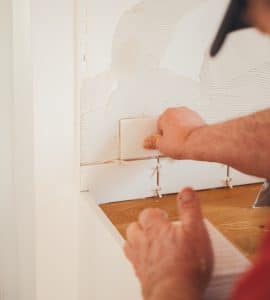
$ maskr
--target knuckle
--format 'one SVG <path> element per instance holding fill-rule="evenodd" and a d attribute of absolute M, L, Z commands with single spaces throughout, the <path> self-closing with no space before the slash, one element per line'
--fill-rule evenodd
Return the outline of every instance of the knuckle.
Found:
<path fill-rule="evenodd" d="M 152 218 L 155 214 L 155 210 L 152 208 L 148 208 L 144 210 L 140 215 L 141 219 L 147 219 Z"/>
<path fill-rule="evenodd" d="M 184 106 L 180 107 L 179 106 L 178 112 L 185 113 L 190 111 L 190 109 Z"/>
<path fill-rule="evenodd" d="M 174 113 L 175 109 L 176 108 L 167 108 L 165 112 L 164 113 L 164 117 L 165 117 L 169 116 Z"/>
<path fill-rule="evenodd" d="M 171 107 L 166 110 L 166 114 L 169 115 L 175 112 L 175 108 Z"/>
<path fill-rule="evenodd" d="M 191 193 L 193 196 L 194 197 L 198 196 L 197 195 L 197 194 L 194 189 L 194 188 L 190 186 L 187 186 L 183 188 L 179 191 L 179 193 L 180 196 L 181 198 L 184 193 Z"/>
<path fill-rule="evenodd" d="M 134 255 L 132 249 L 128 243 L 127 242 L 124 246 L 124 253 L 128 260 L 129 259 L 130 261 L 134 261 Z"/>
<path fill-rule="evenodd" d="M 134 232 L 138 230 L 138 226 L 137 223 L 132 223 L 128 226 L 127 231 L 127 237 L 130 237 Z"/>
<path fill-rule="evenodd" d="M 157 208 L 155 210 L 156 214 L 162 217 L 163 218 L 167 218 L 168 217 L 168 213 L 164 210 Z"/>
<path fill-rule="evenodd" d="M 179 113 L 189 112 L 191 111 L 188 107 L 184 106 L 179 106 L 181 107 L 171 107 L 166 109 L 162 116 L 165 117 L 173 115 Z"/>
<path fill-rule="evenodd" d="M 126 242 L 124 245 L 123 249 L 125 254 L 128 255 L 129 254 L 131 250 L 130 245 Z"/>
<path fill-rule="evenodd" d="M 185 106 L 181 106 L 180 109 L 185 110 L 189 110 L 189 108 Z"/>

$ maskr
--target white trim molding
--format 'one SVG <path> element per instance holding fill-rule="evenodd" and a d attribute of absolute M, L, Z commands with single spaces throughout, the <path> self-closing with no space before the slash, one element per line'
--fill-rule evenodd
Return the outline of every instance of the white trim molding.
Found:
<path fill-rule="evenodd" d="M 77 115 L 79 102 L 77 98 L 76 79 L 76 39 L 75 35 L 76 13 L 74 0 L 47 1 L 39 0 L 13 0 L 13 34 L 14 108 L 13 112 L 14 122 L 14 138 L 15 194 L 17 206 L 18 234 L 18 254 L 19 300 L 57 300 L 61 299 L 70 300 L 78 299 L 78 211 L 79 189 L 79 149 L 77 124 L 79 120 Z"/>

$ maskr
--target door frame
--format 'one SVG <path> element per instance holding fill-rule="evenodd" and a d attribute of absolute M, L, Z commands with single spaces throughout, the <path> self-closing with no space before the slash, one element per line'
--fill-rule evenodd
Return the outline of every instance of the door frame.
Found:
<path fill-rule="evenodd" d="M 13 140 L 14 183 L 17 219 L 18 287 L 19 300 L 63 299 L 68 300 L 78 299 L 78 204 L 80 193 L 79 120 L 79 98 L 77 82 L 76 11 L 76 0 L 61 0 L 57 1 L 49 0 L 12 0 L 13 46 Z"/>

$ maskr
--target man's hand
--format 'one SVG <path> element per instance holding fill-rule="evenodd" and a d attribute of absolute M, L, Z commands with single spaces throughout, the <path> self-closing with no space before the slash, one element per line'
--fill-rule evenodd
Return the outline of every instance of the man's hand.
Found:
<path fill-rule="evenodd" d="M 158 121 L 158 129 L 159 135 L 152 136 L 148 137 L 145 141 L 144 147 L 147 149 L 158 149 L 163 154 L 172 158 L 179 159 L 183 158 L 183 153 L 186 141 L 188 137 L 193 131 L 206 125 L 200 116 L 195 112 L 187 108 L 182 107 L 180 108 L 171 108 L 166 110 L 161 116 Z"/>
<path fill-rule="evenodd" d="M 269 134 L 270 130 L 270 109 L 259 112 L 243 117 L 216 124 L 207 125 L 197 113 L 187 108 L 170 108 L 160 118 L 158 122 L 158 134 L 147 138 L 143 146 L 147 149 L 157 149 L 166 156 L 177 159 L 181 159 L 212 162 L 224 164 L 232 167 L 242 172 L 258 177 L 270 179 L 270 160 L 269 158 L 270 144 Z"/>
<path fill-rule="evenodd" d="M 212 249 L 208 234 L 203 221 L 199 200 L 191 188 L 186 188 L 178 195 L 177 200 L 179 214 L 181 210 L 181 223 L 171 223 L 168 219 L 167 215 L 164 211 L 157 209 L 148 209 L 142 212 L 139 217 L 138 222 L 130 225 L 127 231 L 127 242 L 124 249 L 127 257 L 133 265 L 142 287 L 144 300 L 201 300 L 203 293 L 209 282 L 211 275 L 213 264 L 213 256 Z"/>

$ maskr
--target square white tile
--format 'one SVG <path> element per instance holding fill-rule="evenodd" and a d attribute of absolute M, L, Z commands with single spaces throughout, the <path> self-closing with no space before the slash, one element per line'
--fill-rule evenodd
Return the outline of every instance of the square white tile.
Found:
<path fill-rule="evenodd" d="M 180 191 L 184 187 L 188 186 L 192 187 L 197 190 L 201 190 L 205 189 L 223 187 L 225 186 L 226 174 L 227 167 L 220 164 L 204 162 L 190 161 L 178 161 L 165 158 L 161 160 L 160 179 L 160 183 L 162 190 L 162 194 L 167 194 L 176 193 Z"/>
<path fill-rule="evenodd" d="M 117 163 L 119 162 L 90 166 L 81 166 L 81 191 L 89 190 L 91 196 L 95 199 L 98 204 L 128 200 L 154 196 L 156 187 L 156 177 L 154 174 L 154 170 L 156 166 L 156 160 L 143 160 L 145 161 L 140 161 Z"/>
<path fill-rule="evenodd" d="M 232 180 L 232 185 L 235 186 L 241 185 L 252 184 L 263 182 L 264 182 L 264 179 L 260 178 L 245 174 L 239 171 L 232 168 L 230 168 L 230 176 Z"/>
<path fill-rule="evenodd" d="M 120 133 L 120 157 L 122 160 L 137 159 L 147 158 L 151 157 L 155 157 L 160 153 L 155 150 L 144 150 L 143 146 L 145 138 L 149 136 L 157 133 L 157 118 L 135 118 L 133 119 L 124 119 L 120 120 L 120 129 L 119 127 Z"/>

